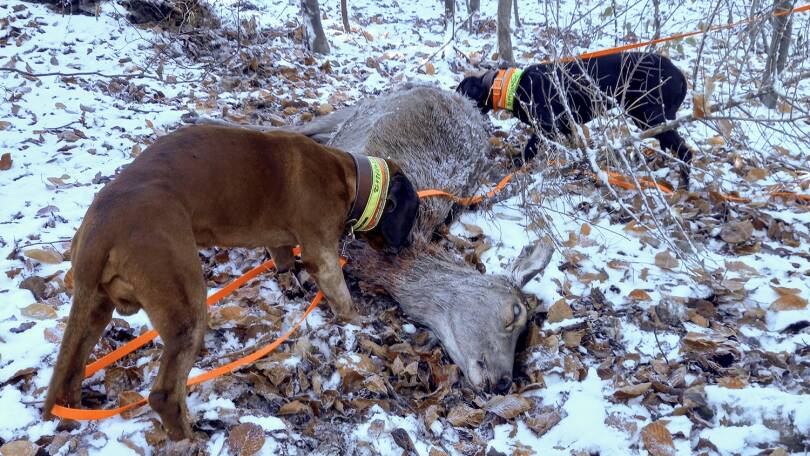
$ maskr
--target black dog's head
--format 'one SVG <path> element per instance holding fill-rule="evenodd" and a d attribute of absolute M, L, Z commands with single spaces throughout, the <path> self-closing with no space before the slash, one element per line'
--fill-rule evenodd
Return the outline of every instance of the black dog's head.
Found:
<path fill-rule="evenodd" d="M 369 231 L 357 233 L 367 240 L 372 247 L 378 250 L 389 250 L 398 251 L 412 243 L 412 230 L 415 224 L 420 203 L 418 195 L 414 187 L 396 163 L 386 159 L 391 177 L 387 196 L 381 219 L 375 228 Z"/>
<path fill-rule="evenodd" d="M 456 91 L 475 101 L 481 112 L 485 114 L 492 109 L 492 105 L 490 97 L 490 93 L 493 82 L 497 74 L 496 70 L 489 70 L 476 75 L 465 77 L 457 87 Z"/>

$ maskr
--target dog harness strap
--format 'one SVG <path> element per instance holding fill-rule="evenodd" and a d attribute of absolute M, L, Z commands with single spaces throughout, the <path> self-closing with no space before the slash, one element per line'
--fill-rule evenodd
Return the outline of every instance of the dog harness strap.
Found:
<path fill-rule="evenodd" d="M 355 196 L 350 209 L 348 217 L 348 222 L 353 223 L 359 221 L 368 202 L 372 185 L 372 170 L 370 161 L 364 156 L 359 156 L 354 154 L 350 154 L 355 164 L 356 175 Z"/>
<path fill-rule="evenodd" d="M 376 157 L 367 157 L 368 163 L 370 164 L 372 172 L 370 189 L 370 193 L 361 216 L 357 220 L 353 227 L 354 231 L 369 231 L 375 228 L 381 219 L 387 198 L 390 176 L 388 166 L 384 159 Z"/>

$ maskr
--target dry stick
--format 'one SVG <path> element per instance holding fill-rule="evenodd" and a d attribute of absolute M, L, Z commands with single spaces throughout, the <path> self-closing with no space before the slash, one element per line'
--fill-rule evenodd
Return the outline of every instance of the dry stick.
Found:
<path fill-rule="evenodd" d="M 34 73 L 14 68 L 0 68 L 0 71 L 12 72 L 20 74 L 24 76 L 37 78 L 51 76 L 71 77 L 78 76 L 98 76 L 107 78 L 140 79 L 138 78 L 157 80 L 167 84 L 175 84 L 195 82 L 200 82 L 202 78 L 198 79 L 177 81 L 172 82 L 172 81 L 163 80 L 156 76 L 150 75 L 143 72 L 131 74 L 107 74 L 95 71 L 68 73 L 58 72 Z"/>

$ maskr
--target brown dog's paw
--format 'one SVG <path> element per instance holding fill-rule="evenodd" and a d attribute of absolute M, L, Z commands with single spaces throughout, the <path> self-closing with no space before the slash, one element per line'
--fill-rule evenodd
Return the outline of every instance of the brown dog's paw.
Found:
<path fill-rule="evenodd" d="M 368 318 L 364 316 L 352 311 L 344 314 L 336 314 L 337 321 L 341 324 L 350 324 L 358 326 L 363 326 L 364 324 L 370 322 Z"/>
<path fill-rule="evenodd" d="M 60 419 L 57 425 L 56 430 L 60 432 L 64 431 L 71 432 L 79 429 L 81 425 L 80 422 L 72 420 L 66 419 Z"/>

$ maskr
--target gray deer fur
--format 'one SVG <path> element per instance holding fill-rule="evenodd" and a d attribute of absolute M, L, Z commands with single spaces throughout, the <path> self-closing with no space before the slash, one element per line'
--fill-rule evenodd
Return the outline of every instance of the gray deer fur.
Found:
<path fill-rule="evenodd" d="M 481 274 L 461 257 L 431 242 L 434 230 L 447 219 L 454 204 L 446 198 L 430 198 L 422 201 L 419 218 L 414 228 L 414 244 L 394 257 L 379 253 L 363 243 L 355 240 L 349 247 L 347 271 L 349 275 L 382 287 L 398 302 L 406 315 L 435 332 L 445 349 L 475 389 L 487 390 L 500 384 L 500 389 L 510 386 L 517 338 L 526 326 L 530 313 L 520 288 L 544 269 L 550 260 L 552 249 L 542 242 L 528 247 L 513 264 L 513 272 L 510 276 Z M 352 153 L 386 157 L 396 161 L 418 189 L 438 188 L 463 197 L 475 194 L 482 188 L 479 183 L 490 165 L 486 156 L 489 145 L 482 115 L 471 101 L 454 93 L 427 86 L 407 86 L 380 97 L 363 100 L 357 104 L 293 129 L 316 140 Z M 508 330 L 505 325 L 514 319 Z M 516 309 L 520 315 L 513 318 Z"/>
<path fill-rule="evenodd" d="M 526 325 L 528 313 L 520 288 L 547 266 L 552 252 L 549 246 L 540 243 L 522 254 L 512 275 L 483 275 L 461 258 L 430 242 L 435 229 L 446 220 L 453 203 L 444 197 L 423 199 L 418 222 L 415 226 L 414 245 L 395 257 L 384 256 L 362 243 L 353 243 L 347 268 L 350 275 L 381 286 L 394 298 L 409 317 L 433 330 L 451 357 L 475 388 L 484 389 L 507 377 L 511 380 L 516 340 Z M 426 86 L 409 86 L 377 98 L 364 100 L 355 105 L 295 129 L 317 140 L 349 152 L 391 158 L 399 164 L 418 189 L 437 188 L 462 196 L 477 194 L 481 189 L 480 181 L 490 166 L 486 156 L 489 144 L 482 115 L 470 101 L 453 93 Z M 512 331 L 504 330 L 504 319 L 509 318 L 516 304 L 523 313 Z"/>

